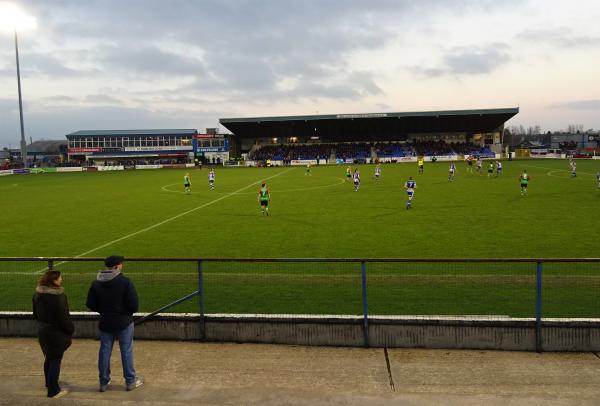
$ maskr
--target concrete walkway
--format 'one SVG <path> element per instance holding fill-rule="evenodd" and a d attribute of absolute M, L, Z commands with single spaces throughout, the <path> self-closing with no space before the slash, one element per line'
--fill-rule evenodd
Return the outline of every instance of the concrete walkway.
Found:
<path fill-rule="evenodd" d="M 92 340 L 76 340 L 64 357 L 61 379 L 64 387 L 73 391 L 67 397 L 50 403 L 60 405 L 112 405 L 116 404 L 167 405 L 171 406 L 196 404 L 211 405 L 431 405 L 565 405 L 600 404 L 600 359 L 592 353 L 544 353 L 394 349 L 389 350 L 389 372 L 383 349 L 343 348 L 144 341 L 135 341 L 136 368 L 146 384 L 133 392 L 125 392 L 117 345 L 113 354 L 113 384 L 107 393 L 98 393 L 96 362 L 98 343 Z M 49 404 L 43 384 L 43 358 L 36 340 L 4 338 L 0 340 L 0 405 L 36 405 Z"/>

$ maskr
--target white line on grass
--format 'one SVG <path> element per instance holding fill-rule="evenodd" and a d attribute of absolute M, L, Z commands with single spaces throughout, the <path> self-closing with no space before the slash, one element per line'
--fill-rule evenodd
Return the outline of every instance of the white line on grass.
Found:
<path fill-rule="evenodd" d="M 10 184 L 5 186 L 1 186 L 0 189 L 6 189 L 16 187 L 18 186 L 18 183 L 13 183 L 15 184 Z"/>
<path fill-rule="evenodd" d="M 303 188 L 285 189 L 280 190 L 272 188 L 269 189 L 274 192 L 281 193 L 297 191 L 304 191 L 332 187 L 339 186 L 345 183 L 345 179 L 336 177 L 334 178 L 339 181 L 334 183 L 325 185 L 311 186 Z M 185 194 L 185 191 L 177 191 L 168 189 L 169 186 L 178 185 L 181 183 L 177 182 L 179 183 L 174 183 L 162 186 L 161 190 L 172 193 Z M 253 192 L 238 193 L 240 192 L 221 192 L 215 191 L 210 193 L 221 194 L 227 194 L 231 193 L 244 194 L 248 194 Z"/>
<path fill-rule="evenodd" d="M 547 171 L 546 175 L 552 177 L 554 177 L 562 179 L 568 179 L 572 177 L 571 175 L 567 174 L 567 176 L 556 176 L 555 173 L 560 173 L 565 171 L 562 170 L 552 170 L 548 172 Z"/>
<path fill-rule="evenodd" d="M 124 236 L 101 245 L 78 255 L 74 258 L 78 258 L 99 250 L 107 247 L 116 243 L 158 227 L 193 212 L 211 205 L 225 199 L 251 187 L 263 181 L 277 177 L 296 168 L 290 168 L 286 170 L 274 175 L 252 183 L 246 186 L 228 194 L 184 212 L 169 218 L 160 222 Z M 65 261 L 55 264 L 56 267 L 69 261 Z M 37 273 L 44 272 L 47 268 L 34 272 Z"/>
<path fill-rule="evenodd" d="M 558 169 L 554 168 L 546 167 L 531 165 L 521 164 L 517 164 L 524 167 L 529 167 L 543 169 L 547 169 L 553 171 L 551 172 L 560 171 L 567 172 L 571 172 L 570 170 L 562 169 Z M 591 173 L 585 172 L 579 172 L 578 170 L 577 174 L 584 174 L 594 176 L 596 175 Z M 547 175 L 550 176 L 552 175 Z"/>

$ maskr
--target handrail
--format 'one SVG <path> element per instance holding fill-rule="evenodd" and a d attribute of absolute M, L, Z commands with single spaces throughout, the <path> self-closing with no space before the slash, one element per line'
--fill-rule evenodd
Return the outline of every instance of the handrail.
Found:
<path fill-rule="evenodd" d="M 600 262 L 600 258 L 252 258 L 178 257 L 169 258 L 165 257 L 125 257 L 125 261 L 140 262 L 193 262 L 201 260 L 205 262 L 260 262 L 283 263 L 315 263 L 320 262 L 325 263 L 329 262 L 348 263 L 359 263 L 363 262 L 374 263 L 533 263 L 541 262 L 552 263 L 559 263 L 578 262 L 583 263 Z M 0 262 L 17 261 L 62 261 L 85 262 L 103 262 L 105 257 L 0 257 Z"/>

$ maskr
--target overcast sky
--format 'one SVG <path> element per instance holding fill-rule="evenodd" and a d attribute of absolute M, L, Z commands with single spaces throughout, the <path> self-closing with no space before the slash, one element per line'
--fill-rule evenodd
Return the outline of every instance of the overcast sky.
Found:
<path fill-rule="evenodd" d="M 586 127 L 600 129 L 600 0 L 472 0 L 364 0 L 211 0 L 114 0 L 60 1 L 56 0 L 12 1 L 38 19 L 38 29 L 19 33 L 26 136 L 35 139 L 63 139 L 68 132 L 85 129 L 203 128 L 218 126 L 218 118 L 227 117 L 489 108 L 520 106 L 521 111 L 508 125 L 539 125 L 545 130 L 562 129 L 573 123 Z M 20 136 L 13 37 L 0 31 L 0 146 L 17 147 Z"/>

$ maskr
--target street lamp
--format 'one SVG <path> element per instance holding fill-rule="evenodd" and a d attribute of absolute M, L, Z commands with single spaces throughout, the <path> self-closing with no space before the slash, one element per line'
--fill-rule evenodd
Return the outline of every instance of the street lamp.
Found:
<path fill-rule="evenodd" d="M 27 167 L 27 146 L 25 136 L 23 114 L 22 103 L 22 99 L 18 45 L 18 41 L 17 30 L 21 30 L 34 29 L 37 24 L 35 18 L 28 15 L 14 5 L 9 3 L 0 3 L 0 29 L 10 31 L 14 31 L 14 38 L 16 59 L 17 75 L 18 89 L 19 105 L 20 121 L 21 139 L 20 143 L 21 149 L 21 156 L 24 166 Z"/>

